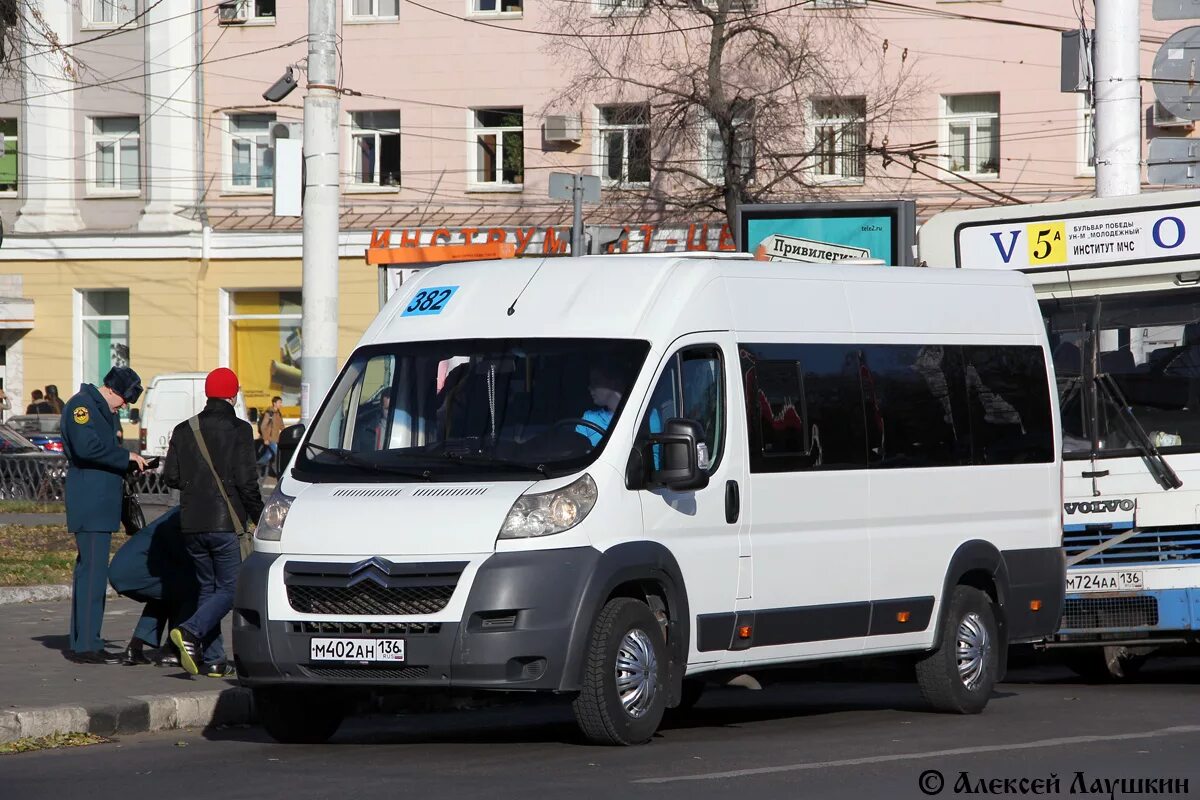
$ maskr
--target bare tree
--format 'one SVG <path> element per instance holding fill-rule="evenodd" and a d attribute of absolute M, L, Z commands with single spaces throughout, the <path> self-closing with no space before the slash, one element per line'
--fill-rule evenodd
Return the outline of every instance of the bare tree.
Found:
<path fill-rule="evenodd" d="M 829 178 L 865 179 L 873 137 L 886 141 L 890 117 L 915 94 L 917 82 L 909 56 L 874 34 L 851 8 L 811 8 L 811 2 L 775 0 L 576 0 L 561 3 L 558 34 L 546 46 L 567 71 L 568 83 L 549 105 L 550 110 L 578 109 L 581 102 L 615 105 L 600 112 L 615 129 L 600 145 L 608 180 L 628 189 L 627 199 L 646 207 L 723 213 L 732 227 L 741 203 L 818 197 L 825 194 Z M 618 137 L 640 120 L 636 110 L 648 108 L 650 145 L 631 146 L 630 136 Z M 645 182 L 629 179 L 636 159 L 650 159 Z"/>

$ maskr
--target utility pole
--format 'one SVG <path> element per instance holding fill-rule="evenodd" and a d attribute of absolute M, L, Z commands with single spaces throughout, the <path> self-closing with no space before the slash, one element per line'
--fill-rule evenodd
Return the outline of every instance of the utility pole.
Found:
<path fill-rule="evenodd" d="M 584 191 L 583 175 L 573 175 L 572 187 L 573 217 L 571 245 L 571 256 L 578 257 L 585 254 L 583 213 Z"/>
<path fill-rule="evenodd" d="M 303 144 L 305 167 L 302 246 L 303 251 L 302 301 L 301 416 L 307 426 L 332 383 L 336 372 L 338 347 L 339 199 L 338 139 L 339 93 L 337 88 L 336 23 L 337 4 L 331 0 L 309 0 L 307 91 L 304 102 Z"/>
<path fill-rule="evenodd" d="M 1096 0 L 1096 24 L 1094 62 L 1095 67 L 1093 96 L 1094 108 L 1096 167 L 1096 197 L 1107 197 L 1140 194 L 1141 158 L 1140 36 L 1140 0 Z"/>

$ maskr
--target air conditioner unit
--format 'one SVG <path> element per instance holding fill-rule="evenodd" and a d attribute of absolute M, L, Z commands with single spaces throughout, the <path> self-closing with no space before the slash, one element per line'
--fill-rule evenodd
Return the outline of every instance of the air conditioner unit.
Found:
<path fill-rule="evenodd" d="M 223 25 L 244 24 L 247 20 L 244 0 L 228 0 L 218 5 L 218 24 Z"/>
<path fill-rule="evenodd" d="M 545 142 L 580 142 L 582 138 L 582 125 L 580 115 L 553 115 L 545 117 L 543 125 L 543 138 Z"/>
<path fill-rule="evenodd" d="M 1186 119 L 1176 116 L 1167 110 L 1160 102 L 1156 101 L 1153 106 L 1153 116 L 1152 121 L 1154 126 L 1160 128 L 1183 128 L 1192 129 L 1195 125 L 1195 121 Z"/>

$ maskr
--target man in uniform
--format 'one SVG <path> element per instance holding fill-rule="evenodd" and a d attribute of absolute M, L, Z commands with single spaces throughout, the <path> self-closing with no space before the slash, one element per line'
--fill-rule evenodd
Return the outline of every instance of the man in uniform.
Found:
<path fill-rule="evenodd" d="M 65 405 L 62 413 L 61 428 L 68 465 L 66 484 L 67 529 L 74 534 L 78 553 L 74 573 L 68 659 L 80 663 L 121 664 L 124 654 L 105 651 L 101 631 L 105 605 L 109 554 L 112 532 L 120 528 L 123 478 L 132 461 L 138 469 L 145 469 L 145 459 L 124 449 L 118 442 L 118 410 L 138 399 L 142 391 L 139 375 L 129 367 L 119 366 L 108 371 L 100 388 L 86 383 Z"/>

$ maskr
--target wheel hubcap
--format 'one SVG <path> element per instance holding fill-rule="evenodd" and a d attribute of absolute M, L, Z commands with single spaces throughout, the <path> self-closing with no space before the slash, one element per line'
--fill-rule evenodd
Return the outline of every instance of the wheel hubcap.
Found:
<path fill-rule="evenodd" d="M 987 628 L 982 619 L 976 612 L 970 612 L 960 622 L 957 629 L 957 644 L 956 649 L 958 673 L 965 687 L 970 690 L 976 689 L 980 684 L 984 676 L 992 644 Z"/>
<path fill-rule="evenodd" d="M 640 629 L 636 628 L 625 633 L 618 650 L 615 667 L 616 687 L 625 711 L 632 717 L 640 718 L 648 711 L 654 700 L 657 688 L 657 660 L 653 646 L 647 634 Z"/>

